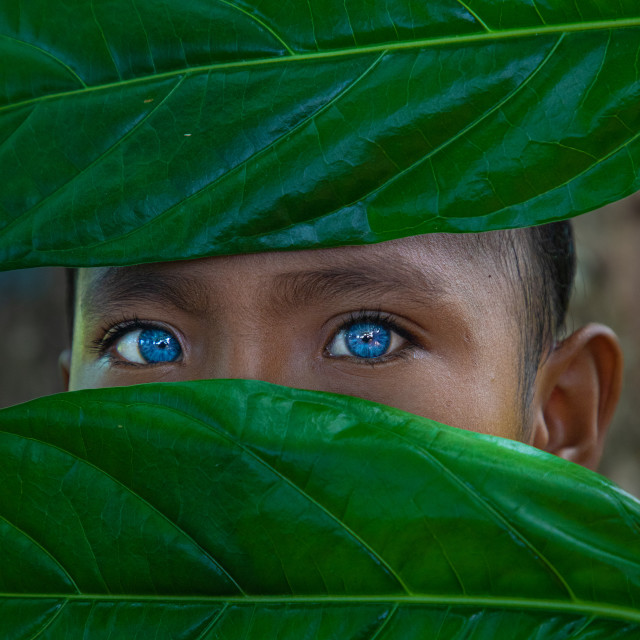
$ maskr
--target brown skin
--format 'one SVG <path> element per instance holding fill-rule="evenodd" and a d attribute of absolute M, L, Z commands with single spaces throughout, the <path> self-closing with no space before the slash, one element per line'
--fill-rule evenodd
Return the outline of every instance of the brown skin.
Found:
<path fill-rule="evenodd" d="M 598 324 L 583 328 L 551 351 L 537 371 L 533 405 L 523 412 L 518 363 L 522 351 L 513 286 L 490 260 L 473 255 L 460 237 L 437 235 L 393 241 L 371 246 L 233 256 L 114 269 L 84 269 L 79 272 L 73 346 L 60 360 L 70 390 L 152 382 L 213 378 L 257 379 L 288 386 L 341 393 L 380 402 L 457 427 L 523 441 L 589 467 L 597 467 L 606 431 L 621 388 L 622 356 L 614 333 Z M 346 354 L 340 331 L 363 312 L 375 315 L 395 331 L 387 354 L 373 361 Z M 100 352 L 94 342 L 112 335 L 125 320 L 137 319 L 174 334 L 183 352 L 175 362 L 152 364 L 141 363 L 134 328 L 130 324 Z"/>

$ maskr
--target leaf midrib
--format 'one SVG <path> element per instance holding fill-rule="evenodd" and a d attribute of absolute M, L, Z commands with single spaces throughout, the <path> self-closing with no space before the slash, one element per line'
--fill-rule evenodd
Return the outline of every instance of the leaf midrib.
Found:
<path fill-rule="evenodd" d="M 0 599 L 49 600 L 55 599 L 69 601 L 133 602 L 203 604 L 221 603 L 255 605 L 292 604 L 334 605 L 354 604 L 382 604 L 403 606 L 429 605 L 438 606 L 479 607 L 493 609 L 509 609 L 538 611 L 595 616 L 631 622 L 640 623 L 640 610 L 625 606 L 605 604 L 591 601 L 579 601 L 573 602 L 549 599 L 471 596 L 405 595 L 372 595 L 334 596 L 312 595 L 299 596 L 295 595 L 285 595 L 263 596 L 259 595 L 233 596 L 174 595 L 121 594 L 72 594 L 0 593 Z"/>
<path fill-rule="evenodd" d="M 259 58 L 220 63 L 177 69 L 157 74 L 149 75 L 67 91 L 49 94 L 1 106 L 0 112 L 16 109 L 31 104 L 35 104 L 65 96 L 80 95 L 102 90 L 148 83 L 184 75 L 195 75 L 213 71 L 252 67 L 275 64 L 283 64 L 315 60 L 315 61 L 370 54 L 391 53 L 395 51 L 430 48 L 455 44 L 481 43 L 535 36 L 640 27 L 640 16 L 633 18 L 529 27 L 439 37 L 339 49 L 265 58 Z"/>

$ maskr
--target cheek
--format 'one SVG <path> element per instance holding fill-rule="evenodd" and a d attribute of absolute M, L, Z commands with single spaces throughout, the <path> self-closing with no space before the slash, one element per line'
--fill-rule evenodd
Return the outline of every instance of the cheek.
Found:
<path fill-rule="evenodd" d="M 512 439 L 519 440 L 523 431 L 523 424 L 520 379 L 517 363 L 517 357 L 509 350 L 505 351 L 503 345 L 489 343 L 478 360 L 471 375 L 460 377 L 456 395 L 459 400 L 459 417 L 460 423 L 455 425 L 475 431 Z"/>
<path fill-rule="evenodd" d="M 336 367 L 321 382 L 317 379 L 298 381 L 298 385 L 355 396 L 384 404 L 458 428 L 515 439 L 520 432 L 520 425 L 514 402 L 516 392 L 513 386 L 514 375 L 505 376 L 498 370 L 483 366 L 481 362 L 464 359 L 458 363 L 446 358 L 429 354 L 402 362 L 399 366 L 365 368 L 355 373 Z"/>
<path fill-rule="evenodd" d="M 492 348 L 469 351 L 464 358 L 450 360 L 434 358 L 424 367 L 415 370 L 403 379 L 394 380 L 392 389 L 393 399 L 387 403 L 402 409 L 455 427 L 517 440 L 523 430 L 517 368 L 517 364 L 509 353 L 500 352 L 495 344 Z"/>
<path fill-rule="evenodd" d="M 74 336 L 71 357 L 71 362 L 69 384 L 69 391 L 85 389 L 100 388 L 112 386 L 122 386 L 113 377 L 111 369 L 103 362 L 98 360 L 83 348 L 83 334 L 79 331 L 75 331 Z"/>
<path fill-rule="evenodd" d="M 99 388 L 114 385 L 107 383 L 108 372 L 98 365 L 94 363 L 90 365 L 84 362 L 81 356 L 75 355 L 79 352 L 74 352 L 72 356 L 69 384 L 69 391 L 84 389 Z"/>
<path fill-rule="evenodd" d="M 436 389 L 426 389 L 419 400 L 407 398 L 406 409 L 418 414 L 455 427 L 486 434 L 514 439 L 518 439 L 521 432 L 521 420 L 514 401 L 514 393 L 509 381 L 490 375 L 486 379 L 452 377 L 443 385 Z"/>

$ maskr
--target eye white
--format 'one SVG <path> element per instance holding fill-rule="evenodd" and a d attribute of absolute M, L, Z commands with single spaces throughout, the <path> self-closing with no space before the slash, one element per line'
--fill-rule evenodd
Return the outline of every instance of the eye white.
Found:
<path fill-rule="evenodd" d="M 140 353 L 139 344 L 139 339 L 143 329 L 137 329 L 126 334 L 120 338 L 117 342 L 116 350 L 120 356 L 124 359 L 137 364 L 146 364 L 146 361 Z"/>
<path fill-rule="evenodd" d="M 348 348 L 346 337 L 347 333 L 345 329 L 339 331 L 334 338 L 327 348 L 327 352 L 332 356 L 347 356 L 352 355 Z"/>

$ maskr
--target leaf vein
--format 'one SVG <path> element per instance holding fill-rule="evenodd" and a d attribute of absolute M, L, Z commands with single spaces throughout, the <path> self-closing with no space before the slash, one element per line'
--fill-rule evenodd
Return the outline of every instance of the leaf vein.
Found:
<path fill-rule="evenodd" d="M 592 624 L 594 620 L 593 616 L 586 618 L 583 624 L 572 632 L 571 635 L 566 638 L 566 640 L 579 640 L 584 637 L 583 632 L 589 628 Z"/>
<path fill-rule="evenodd" d="M 502 100 L 466 126 L 454 136 L 406 168 L 354 201 L 340 206 L 340 208 L 324 213 L 319 217 L 326 217 L 332 215 L 341 209 L 348 208 L 374 195 L 417 167 L 425 161 L 430 161 L 437 154 L 460 138 L 500 109 L 510 100 L 522 91 L 549 61 L 565 37 L 562 33 L 554 45 L 545 57 L 523 82 L 506 95 Z M 187 201 L 212 188 L 235 171 L 245 165 L 248 161 L 269 150 L 270 145 L 222 176 L 170 207 L 151 219 L 124 234 L 86 246 L 86 250 L 101 246 L 105 246 L 111 243 L 121 241 L 142 231 L 148 226 L 168 217 L 176 209 L 183 206 Z M 372 64 L 368 69 L 340 94 L 335 99 L 339 99 L 345 92 L 356 84 L 376 66 L 387 52 L 383 52 Z M 332 104 L 333 100 L 308 118 L 313 119 Z M 293 129 L 286 132 L 283 136 L 288 136 L 298 128 L 306 124 L 306 119 Z M 279 230 L 283 232 L 295 226 L 297 221 Z"/>
<path fill-rule="evenodd" d="M 43 634 L 55 621 L 61 614 L 64 609 L 67 605 L 70 600 L 66 599 L 62 604 L 50 617 L 41 627 L 29 640 L 35 640 Z"/>
<path fill-rule="evenodd" d="M 35 107 L 29 110 L 21 121 L 17 125 L 9 134 L 4 140 L 0 141 L 0 147 L 10 144 L 9 143 L 12 139 L 28 121 L 32 116 L 38 109 L 39 105 L 36 105 Z"/>
<path fill-rule="evenodd" d="M 106 36 L 102 27 L 97 17 L 95 10 L 95 0 L 90 0 L 91 13 L 94 19 L 96 25 L 99 31 L 106 50 L 112 62 L 114 69 L 116 72 L 120 81 L 123 80 L 121 72 L 115 59 L 112 51 L 107 41 Z"/>
<path fill-rule="evenodd" d="M 492 33 L 493 31 L 478 14 L 471 9 L 463 0 L 454 0 L 459 4 L 480 24 L 487 33 Z"/>
<path fill-rule="evenodd" d="M 158 595 L 130 594 L 81 594 L 77 595 L 30 593 L 0 593 L 0 598 L 35 600 L 56 598 L 69 601 L 124 602 L 143 603 L 147 602 L 168 603 L 231 603 L 244 605 L 277 604 L 334 604 L 341 605 L 346 603 L 385 604 L 397 603 L 400 607 L 416 605 L 423 605 L 439 607 L 481 607 L 497 610 L 517 610 L 555 612 L 577 615 L 598 616 L 604 619 L 612 619 L 640 624 L 640 611 L 637 607 L 625 606 L 598 601 L 568 601 L 537 598 L 520 598 L 497 596 L 462 597 L 458 596 L 421 594 L 407 595 L 390 594 L 386 595 L 326 596 L 311 595 L 307 596 L 264 596 L 248 595 L 244 596 Z"/>
<path fill-rule="evenodd" d="M 0 433 L 35 442 L 58 451 L 68 456 L 73 459 L 75 464 L 79 463 L 83 463 L 97 471 L 125 490 L 125 492 L 131 495 L 155 513 L 162 519 L 167 522 L 187 539 L 211 561 L 236 587 L 240 593 L 244 595 L 244 591 L 228 572 L 218 563 L 214 557 L 199 544 L 185 531 L 175 522 L 142 496 L 129 487 L 106 470 L 98 466 L 86 458 L 82 458 L 63 448 L 50 442 L 35 437 L 31 437 L 5 430 L 0 430 Z"/>
<path fill-rule="evenodd" d="M 541 194 L 524 202 L 531 203 L 547 196 L 552 192 L 570 186 L 572 182 L 589 173 L 595 166 L 604 162 L 611 158 L 623 150 L 628 150 L 628 146 L 640 139 L 640 131 L 625 141 L 608 153 L 601 157 L 596 157 L 592 163 L 580 172 L 574 175 L 562 183 L 553 187 Z M 477 217 L 480 219 L 493 215 L 494 212 Z M 517 203 L 509 206 L 516 206 L 523 203 Z M 630 157 L 630 160 L 633 164 L 633 158 Z"/>
<path fill-rule="evenodd" d="M 170 406 L 164 405 L 165 409 L 170 412 L 196 422 L 224 438 L 236 446 L 267 469 L 297 493 L 319 509 L 335 522 L 367 551 L 369 555 L 378 560 L 397 581 L 407 594 L 412 593 L 389 563 L 354 531 L 343 522 L 332 512 L 284 474 L 275 468 L 256 451 L 250 448 L 234 437 L 220 424 L 214 424 Z M 136 406 L 147 406 L 156 407 L 156 405 L 142 401 L 136 403 Z M 116 402 L 109 403 L 123 406 L 129 406 Z"/>
<path fill-rule="evenodd" d="M 80 83 L 83 88 L 88 88 L 88 86 L 80 76 L 69 65 L 52 53 L 43 48 L 26 41 L 15 38 L 6 34 L 0 34 L 0 37 L 16 42 L 26 47 L 31 48 L 41 53 L 45 56 L 53 60 L 67 71 L 76 81 Z"/>
<path fill-rule="evenodd" d="M 147 31 L 144 27 L 144 23 L 137 4 L 137 0 L 131 0 L 131 4 L 134 11 L 140 23 L 143 32 L 145 37 L 146 46 L 149 53 L 149 58 L 153 67 L 154 73 L 157 73 L 157 70 L 149 38 Z"/>
<path fill-rule="evenodd" d="M 532 1 L 532 5 L 536 13 L 540 19 L 542 24 L 545 25 L 547 24 L 538 6 L 537 0 L 530 0 Z"/>
<path fill-rule="evenodd" d="M 297 55 L 288 43 L 268 24 L 253 13 L 249 12 L 243 8 L 228 0 L 216 0 L 219 2 L 237 10 L 243 14 L 251 20 L 255 22 L 268 31 L 287 51 L 292 56 Z"/>
<path fill-rule="evenodd" d="M 533 556 L 540 558 L 543 564 L 556 578 L 563 587 L 572 601 L 577 602 L 578 600 L 571 588 L 556 568 L 533 543 L 528 540 L 500 511 L 497 507 L 473 488 L 465 483 L 432 453 L 423 445 L 411 439 L 407 438 L 395 431 L 371 423 L 372 428 L 394 436 L 402 441 L 410 443 L 412 447 L 439 468 L 465 493 L 484 506 L 488 515 L 495 521 L 503 526 L 515 537 L 519 540 L 532 552 Z"/>
<path fill-rule="evenodd" d="M 405 175 L 424 162 L 432 163 L 433 157 L 477 126 L 500 109 L 524 89 L 548 62 L 564 39 L 565 34 L 561 34 L 558 39 L 545 57 L 523 82 L 516 87 L 497 104 L 470 123 L 451 138 L 419 159 L 408 167 L 352 202 L 342 205 L 338 208 L 324 213 L 314 219 L 319 219 L 333 215 L 340 210 L 348 208 L 374 195 Z M 151 222 L 162 217 L 178 205 L 175 205 L 152 220 L 122 236 L 108 241 L 120 240 L 133 234 Z M 278 230 L 281 233 L 296 226 L 299 222 L 295 222 Z M 97 243 L 86 248 L 91 248 L 101 245 L 103 243 Z M 435 177 L 435 170 L 431 163 L 431 170 Z M 203 188 L 207 189 L 209 185 Z"/>
<path fill-rule="evenodd" d="M 399 607 L 398 603 L 395 604 L 389 613 L 385 618 L 374 634 L 369 640 L 379 640 L 382 636 L 382 634 L 392 619 L 396 614 Z"/>
<path fill-rule="evenodd" d="M 529 27 L 496 31 L 439 37 L 378 44 L 347 49 L 333 49 L 294 55 L 247 59 L 182 68 L 153 75 L 132 78 L 94 86 L 89 86 L 85 89 L 59 92 L 37 97 L 6 105 L 0 106 L 0 112 L 17 108 L 26 104 L 123 86 L 142 84 L 185 74 L 208 73 L 212 71 L 305 61 L 318 60 L 396 51 L 422 49 L 442 46 L 492 42 L 517 38 L 570 33 L 583 33 L 589 31 L 634 28 L 640 27 L 640 17 L 583 23 L 579 25 L 571 24 L 561 24 L 544 27 Z"/>
<path fill-rule="evenodd" d="M 169 91 L 162 100 L 155 105 L 146 115 L 122 136 L 95 158 L 86 166 L 68 180 L 61 184 L 44 198 L 38 202 L 32 207 L 11 220 L 8 224 L 2 227 L 2 231 L 6 232 L 23 219 L 31 214 L 36 210 L 43 206 L 53 197 L 73 181 L 77 179 L 88 171 L 100 161 L 116 150 L 156 113 L 170 98 L 179 87 L 185 79 L 187 75 L 183 75 L 173 87 Z"/>
<path fill-rule="evenodd" d="M 203 640 L 211 630 L 215 628 L 225 615 L 229 605 L 226 601 L 223 606 L 220 610 L 197 638 L 192 639 L 195 640 Z"/>
<path fill-rule="evenodd" d="M 76 591 L 78 593 L 82 593 L 81 592 L 74 580 L 64 566 L 43 544 L 36 540 L 28 533 L 16 524 L 4 516 L 0 514 L 0 518 L 30 541 L 37 547 L 41 549 L 62 571 Z"/>
<path fill-rule="evenodd" d="M 562 34 L 545 57 L 529 75 L 516 87 L 493 106 L 464 127 L 453 136 L 403 170 L 351 203 L 342 206 L 339 208 L 348 208 L 375 195 L 412 171 L 426 161 L 431 161 L 439 153 L 460 139 L 501 109 L 510 101 L 522 92 L 546 65 L 553 56 L 564 38 L 564 34 Z M 335 210 L 323 215 L 332 215 Z"/>
<path fill-rule="evenodd" d="M 211 182 L 207 184 L 140 225 L 123 234 L 86 246 L 87 250 L 99 246 L 105 246 L 114 242 L 118 242 L 137 234 L 143 230 L 149 225 L 155 224 L 160 220 L 170 217 L 177 208 L 182 207 L 190 200 L 216 187 L 220 182 L 245 169 L 249 162 L 253 161 L 276 148 L 278 142 L 295 134 L 298 130 L 311 123 L 324 112 L 336 104 L 367 76 L 371 73 L 384 57 L 387 52 L 383 52 L 372 62 L 370 66 L 366 69 L 348 85 L 315 112 L 310 114 L 294 126 L 283 131 L 283 133 L 257 152 Z"/>

